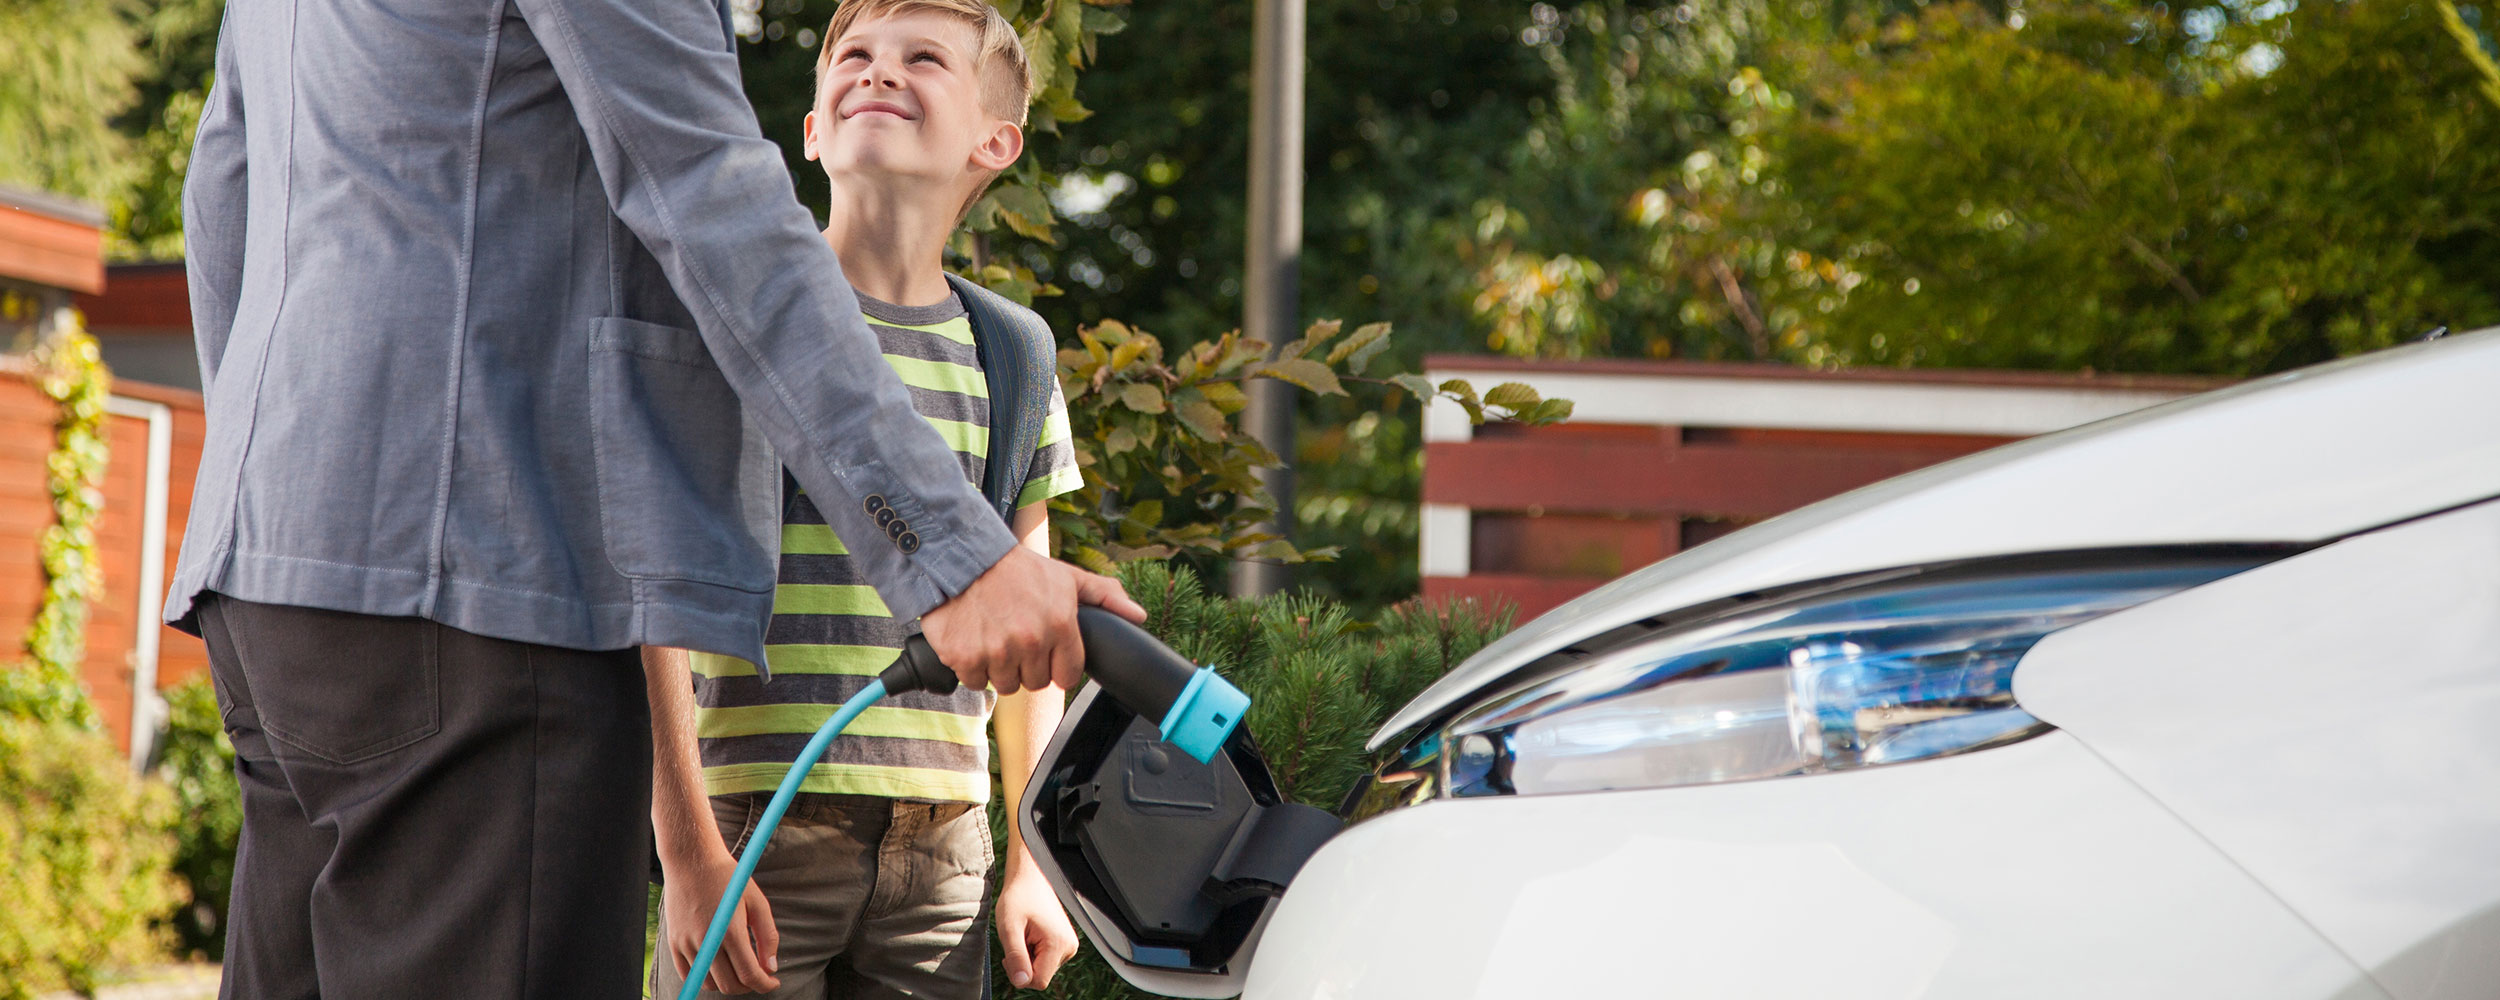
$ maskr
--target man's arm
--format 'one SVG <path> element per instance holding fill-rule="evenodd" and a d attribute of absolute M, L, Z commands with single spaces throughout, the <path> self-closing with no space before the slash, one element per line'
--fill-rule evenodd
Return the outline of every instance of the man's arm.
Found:
<path fill-rule="evenodd" d="M 200 118 L 183 188 L 183 217 L 187 280 L 203 393 L 211 388 L 234 322 L 242 278 L 246 224 L 248 174 L 242 96 L 242 78 L 229 16 L 216 41 L 213 82 Z"/>
<path fill-rule="evenodd" d="M 1141 621 L 1144 613 L 1110 580 L 1014 547 L 1014 537 L 962 474 L 956 456 L 910 406 L 907 391 L 885 363 L 833 253 L 796 200 L 779 149 L 758 135 L 714 6 L 704 0 L 515 0 L 575 108 L 611 208 L 654 256 L 695 319 L 711 355 L 802 488 L 809 493 L 893 615 L 920 619 L 935 650 L 966 684 L 1012 690 L 1057 678 L 1072 685 L 1082 659 L 1074 606 L 1084 600 Z"/>
<path fill-rule="evenodd" d="M 667 915 L 668 939 L 659 943 L 660 961 L 674 961 L 681 977 L 689 969 L 736 864 L 718 832 L 701 774 L 688 654 L 683 649 L 644 647 L 642 651 L 652 717 L 653 751 L 652 823 L 664 879 L 662 906 Z M 727 993 L 765 992 L 777 988 L 777 930 L 762 890 L 750 882 L 707 981 L 712 990 Z"/>
<path fill-rule="evenodd" d="M 995 912 L 1005 969 L 1016 988 L 1046 988 L 1060 966 L 1076 951 L 1076 933 L 1051 888 L 1041 876 L 1013 818 L 1029 778 L 1063 717 L 1065 692 L 1054 686 L 1000 697 L 993 716 L 1001 777 L 1010 818 L 1007 825 L 1009 848 Z M 1041 555 L 1049 552 L 1045 506 L 1037 503 L 1018 510 L 1015 527 L 1021 545 Z"/>
<path fill-rule="evenodd" d="M 797 199 L 778 147 L 761 137 L 738 81 L 735 55 L 724 46 L 717 6 L 708 0 L 515 0 L 571 101 L 611 208 L 658 261 L 717 363 L 782 460 L 817 504 L 894 615 L 908 620 L 963 592 L 1013 547 L 1013 537 L 962 475 L 959 461 L 910 405 L 907 391 L 884 363 L 836 258 Z"/>

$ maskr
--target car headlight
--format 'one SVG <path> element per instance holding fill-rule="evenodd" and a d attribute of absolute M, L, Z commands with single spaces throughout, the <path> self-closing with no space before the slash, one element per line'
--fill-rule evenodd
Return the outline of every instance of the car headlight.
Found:
<path fill-rule="evenodd" d="M 1935 758 L 2021 741 L 2051 728 L 2017 705 L 2011 681 L 2022 654 L 2047 634 L 2269 561 L 2280 551 L 2199 550 L 2043 557 L 1868 578 L 1662 628 L 1482 699 L 1407 746 L 1349 805 L 1356 818 L 1423 799 L 1663 787 L 1790 776 Z"/>

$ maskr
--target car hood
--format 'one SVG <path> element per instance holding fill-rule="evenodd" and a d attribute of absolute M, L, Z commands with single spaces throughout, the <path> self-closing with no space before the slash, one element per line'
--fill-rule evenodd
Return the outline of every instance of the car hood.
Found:
<path fill-rule="evenodd" d="M 1887 480 L 1795 511 L 1645 567 L 1539 617 L 1468 659 L 1394 715 L 1369 741 L 1373 750 L 1548 652 L 1654 615 L 1767 588 L 1870 570 L 2019 553 L 2169 544 L 2317 542 L 2500 494 L 2500 328 L 2391 349 L 2273 376 L 2001 447 Z"/>

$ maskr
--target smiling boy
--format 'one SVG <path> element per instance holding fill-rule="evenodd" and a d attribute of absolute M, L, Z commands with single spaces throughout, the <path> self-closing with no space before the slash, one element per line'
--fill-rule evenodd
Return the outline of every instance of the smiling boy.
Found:
<path fill-rule="evenodd" d="M 833 192 L 824 237 L 836 252 L 889 364 L 910 388 L 915 408 L 955 449 L 970 481 L 983 484 L 992 447 L 1032 447 L 1030 469 L 1014 495 L 1012 529 L 1020 544 L 1048 555 L 1045 501 L 1080 486 L 1062 400 L 1052 377 L 1040 437 L 1029 445 L 991 439 L 987 385 L 975 338 L 1010 335 L 973 322 L 1020 309 L 945 274 L 942 251 L 974 198 L 1021 154 L 1031 69 L 1011 27 L 984 0 L 850 0 L 831 21 L 817 66 L 816 98 L 805 125 L 805 155 L 823 164 Z M 994 721 L 1005 793 L 1014 802 L 1062 712 L 1061 692 L 1050 688 L 1002 696 L 983 691 L 896 696 L 865 712 L 815 766 L 763 857 L 704 994 L 764 992 L 776 997 L 983 997 L 987 965 L 982 926 L 992 843 L 985 807 L 991 787 L 982 720 Z M 814 727 L 893 659 L 910 631 L 860 579 L 843 546 L 805 494 L 786 484 L 779 591 L 768 638 L 769 683 L 741 660 L 652 650 L 655 685 L 693 691 L 692 720 L 655 718 L 654 825 L 665 876 L 654 996 L 674 996 L 754 821 Z M 1011 982 L 1043 987 L 1075 948 L 1075 931 L 1010 825 L 1010 852 L 994 913 Z"/>

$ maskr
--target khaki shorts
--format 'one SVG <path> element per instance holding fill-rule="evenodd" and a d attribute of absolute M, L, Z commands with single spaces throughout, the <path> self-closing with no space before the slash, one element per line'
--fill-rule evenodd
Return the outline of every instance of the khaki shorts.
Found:
<path fill-rule="evenodd" d="M 770 998 L 883 998 L 908 996 L 974 1000 L 987 996 L 989 895 L 986 879 L 994 857 L 985 808 L 979 804 L 914 802 L 871 796 L 802 793 L 795 799 L 766 848 L 753 880 L 765 893 L 779 934 L 779 987 Z M 711 798 L 712 810 L 733 855 L 741 855 L 771 795 L 748 793 Z M 654 998 L 673 999 L 684 983 L 663 949 L 654 959 L 651 980 Z M 704 990 L 706 1000 L 728 996 Z M 663 915 L 661 940 L 669 933 Z"/>

